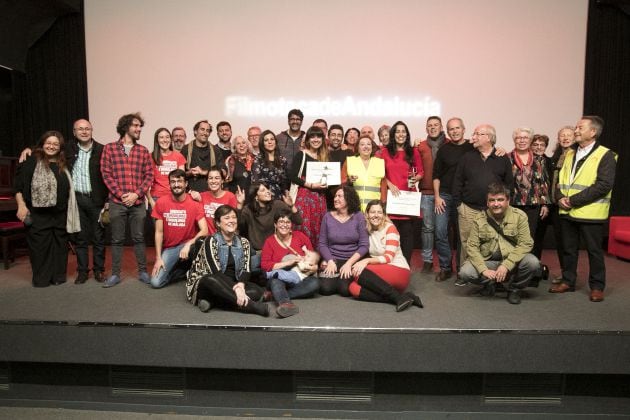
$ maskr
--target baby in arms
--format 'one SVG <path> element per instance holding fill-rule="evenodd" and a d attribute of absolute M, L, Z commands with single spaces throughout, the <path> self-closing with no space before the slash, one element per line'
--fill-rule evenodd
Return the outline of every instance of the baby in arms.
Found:
<path fill-rule="evenodd" d="M 303 259 L 296 264 L 289 270 L 281 269 L 277 269 L 267 272 L 267 279 L 276 278 L 286 283 L 296 284 L 301 282 L 305 278 L 316 274 L 317 273 L 320 256 L 318 252 L 303 248 L 305 255 Z M 284 257 L 282 261 L 286 261 L 290 259 L 296 259 L 296 255 L 289 254 Z"/>

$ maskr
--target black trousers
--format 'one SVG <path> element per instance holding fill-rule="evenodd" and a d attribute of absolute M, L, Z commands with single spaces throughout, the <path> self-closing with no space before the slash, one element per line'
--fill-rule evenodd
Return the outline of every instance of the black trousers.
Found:
<path fill-rule="evenodd" d="M 402 253 L 410 266 L 411 264 L 411 260 L 414 247 L 414 219 L 393 219 L 392 222 L 396 227 L 399 232 L 400 236 L 400 245 Z"/>
<path fill-rule="evenodd" d="M 198 301 L 202 299 L 207 300 L 216 306 L 228 309 L 238 309 L 236 294 L 232 288 L 236 285 L 236 280 L 222 273 L 207 274 L 200 278 L 197 293 L 197 297 Z M 264 292 L 263 288 L 253 283 L 247 281 L 244 282 L 245 292 L 252 301 L 259 301 L 262 297 Z"/>
<path fill-rule="evenodd" d="M 68 251 L 67 244 L 68 236 L 66 229 L 67 212 L 54 209 L 36 209 L 31 209 L 32 225 L 27 232 L 27 238 L 33 275 L 32 282 L 34 287 L 45 287 L 55 283 L 66 282 Z"/>
<path fill-rule="evenodd" d="M 544 244 L 544 240 L 548 226 L 551 226 L 553 230 L 556 246 L 556 250 L 561 270 L 563 266 L 563 257 L 562 253 L 563 245 L 561 229 L 559 217 L 558 208 L 556 205 L 549 205 L 549 215 L 544 219 L 539 219 L 534 237 L 534 246 L 532 252 L 538 259 L 541 259 Z"/>
<path fill-rule="evenodd" d="M 102 206 L 95 205 L 91 197 L 85 195 L 77 192 L 76 194 L 81 226 L 81 231 L 75 235 L 77 264 L 77 272 L 89 272 L 89 252 L 88 247 L 90 243 L 93 244 L 93 248 L 92 257 L 93 261 L 92 268 L 93 272 L 104 272 L 105 255 L 104 234 L 104 229 L 98 222 Z"/>
<path fill-rule="evenodd" d="M 574 221 L 565 217 L 560 217 L 560 223 L 563 240 L 563 262 L 562 273 L 563 281 L 571 287 L 575 287 L 577 276 L 577 269 L 580 238 L 584 242 L 587 250 L 589 261 L 589 277 L 588 282 L 591 290 L 604 290 L 605 286 L 605 279 L 606 275 L 604 261 L 604 255 L 602 247 L 603 229 L 603 223 L 587 223 Z"/>

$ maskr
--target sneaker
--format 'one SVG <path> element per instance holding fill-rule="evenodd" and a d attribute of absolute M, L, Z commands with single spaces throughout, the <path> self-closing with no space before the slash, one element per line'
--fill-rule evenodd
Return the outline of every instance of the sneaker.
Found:
<path fill-rule="evenodd" d="M 200 300 L 199 300 L 197 305 L 200 311 L 205 313 L 209 311 L 211 308 L 211 304 L 208 300 L 202 299 Z"/>
<path fill-rule="evenodd" d="M 86 272 L 79 272 L 77 277 L 74 282 L 76 284 L 84 284 L 88 279 L 88 273 Z"/>
<path fill-rule="evenodd" d="M 299 309 L 298 306 L 291 302 L 285 302 L 280 304 L 276 310 L 278 316 L 282 318 L 286 318 L 295 315 L 299 313 Z"/>
<path fill-rule="evenodd" d="M 95 271 L 94 274 L 94 278 L 96 282 L 102 283 L 104 280 L 104 273 L 101 271 Z"/>
<path fill-rule="evenodd" d="M 149 275 L 146 271 L 142 271 L 141 273 L 140 271 L 138 277 L 139 281 L 140 281 L 146 284 L 150 284 L 150 281 L 151 279 Z"/>
<path fill-rule="evenodd" d="M 433 272 L 433 263 L 431 262 L 426 262 L 426 260 L 423 264 L 423 267 L 421 271 L 423 273 L 429 273 Z"/>
<path fill-rule="evenodd" d="M 112 275 L 103 283 L 102 287 L 105 288 L 107 288 L 112 287 L 118 284 L 121 280 L 119 276 L 117 275 Z"/>
<path fill-rule="evenodd" d="M 521 302 L 521 300 L 520 291 L 516 290 L 517 291 L 509 291 L 507 297 L 508 302 L 511 304 L 520 304 Z"/>
<path fill-rule="evenodd" d="M 458 277 L 455 283 L 454 282 L 455 286 L 463 287 L 469 284 L 469 282 L 461 277 L 458 276 Z"/>

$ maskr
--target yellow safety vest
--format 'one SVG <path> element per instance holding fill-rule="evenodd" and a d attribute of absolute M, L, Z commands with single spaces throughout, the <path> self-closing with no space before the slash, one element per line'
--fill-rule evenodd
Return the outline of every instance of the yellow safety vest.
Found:
<path fill-rule="evenodd" d="M 571 176 L 575 155 L 575 149 L 570 149 L 567 153 L 564 162 L 559 174 L 559 182 L 558 186 L 563 195 L 569 198 L 591 186 L 595 183 L 599 164 L 602 158 L 609 150 L 609 149 L 600 145 L 588 156 L 575 175 L 572 183 Z M 574 219 L 595 220 L 605 220 L 608 218 L 612 189 L 606 196 L 586 205 L 568 210 L 564 210 L 560 207 L 559 214 L 567 214 Z"/>
<path fill-rule="evenodd" d="M 347 170 L 348 176 L 358 176 L 357 180 L 353 184 L 361 200 L 361 208 L 364 212 L 369 201 L 382 198 L 380 188 L 382 179 L 385 177 L 385 167 L 384 160 L 376 157 L 372 157 L 369 162 L 368 169 L 364 165 L 360 156 L 352 156 L 346 158 Z"/>

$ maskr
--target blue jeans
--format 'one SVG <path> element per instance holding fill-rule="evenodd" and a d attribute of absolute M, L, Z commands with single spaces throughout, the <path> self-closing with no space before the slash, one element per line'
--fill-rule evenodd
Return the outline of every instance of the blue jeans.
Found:
<path fill-rule="evenodd" d="M 444 200 L 445 204 L 444 212 L 441 214 L 435 214 L 435 236 L 436 246 L 440 268 L 442 270 L 452 270 L 452 252 L 449 240 L 449 221 L 457 220 L 457 216 L 451 194 L 440 193 L 440 197 Z"/>
<path fill-rule="evenodd" d="M 434 234 L 435 228 L 434 195 L 427 195 L 423 194 L 421 198 L 422 224 L 422 256 L 424 262 L 432 263 L 433 259 Z"/>
<path fill-rule="evenodd" d="M 151 277 L 150 283 L 153 288 L 160 288 L 166 286 L 170 281 L 172 277 L 173 271 L 179 261 L 180 261 L 179 254 L 185 243 L 162 250 L 161 257 L 164 264 L 163 268 L 159 272 L 156 276 Z"/>
<path fill-rule="evenodd" d="M 292 299 L 310 297 L 314 295 L 319 288 L 319 281 L 317 277 L 311 276 L 307 277 L 299 283 L 295 284 L 288 284 L 277 278 L 273 278 L 269 280 L 269 287 L 274 297 L 274 300 L 279 304 L 288 302 Z"/>

